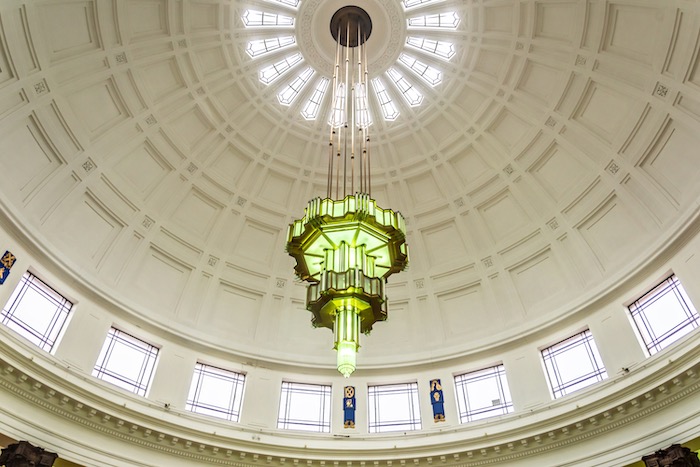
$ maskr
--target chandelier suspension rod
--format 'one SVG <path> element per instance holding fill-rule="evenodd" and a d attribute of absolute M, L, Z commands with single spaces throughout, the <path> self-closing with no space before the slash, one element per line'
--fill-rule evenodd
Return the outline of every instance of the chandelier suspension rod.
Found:
<path fill-rule="evenodd" d="M 333 160 L 335 157 L 335 151 L 336 143 L 335 139 L 338 135 L 334 123 L 336 112 L 335 106 L 338 95 L 338 79 L 340 63 L 340 53 L 341 47 L 340 42 L 336 42 L 336 52 L 332 90 L 330 127 L 329 146 L 329 165 L 327 185 L 327 197 L 331 198 L 333 194 Z M 338 29 L 338 36 L 340 33 L 340 26 Z"/>
<path fill-rule="evenodd" d="M 363 157 L 366 157 L 365 169 L 366 173 L 365 188 L 364 192 L 371 196 L 371 176 L 369 158 L 370 154 L 369 149 L 370 138 L 369 125 L 369 120 L 367 120 L 365 128 L 365 132 L 363 138 L 365 144 L 364 148 Z M 364 66 L 364 89 L 367 108 L 367 118 L 369 119 L 369 111 L 368 88 L 369 84 L 368 77 L 368 69 L 367 48 L 365 43 L 367 39 L 366 32 L 363 33 L 362 49 Z"/>
<path fill-rule="evenodd" d="M 343 158 L 343 197 L 347 196 L 347 168 L 348 160 L 347 162 L 348 144 L 347 140 L 348 138 L 348 110 L 349 104 L 348 102 L 350 75 L 349 71 L 350 67 L 350 48 L 348 45 L 345 50 L 345 84 L 344 88 L 345 95 L 343 116 L 344 114 L 344 125 L 346 130 L 344 139 Z M 349 43 L 350 22 L 348 22 L 346 28 L 346 41 Z"/>
<path fill-rule="evenodd" d="M 362 71 L 363 60 L 362 57 L 362 53 L 364 46 L 363 42 L 361 40 L 361 28 L 358 24 L 357 32 L 358 48 L 358 78 L 360 94 L 359 95 L 362 100 L 366 99 L 366 90 L 364 86 Z M 363 134 L 363 130 L 366 124 L 364 113 L 360 118 L 360 128 L 358 129 L 359 135 L 359 148 L 360 153 L 359 164 L 359 191 L 363 193 L 363 171 L 362 173 L 363 166 L 362 162 Z M 364 108 L 360 105 L 360 111 L 363 112 Z"/>
<path fill-rule="evenodd" d="M 351 91 L 350 89 L 351 101 L 350 105 L 351 111 L 351 118 L 350 116 L 351 124 L 351 151 L 350 155 L 351 185 L 350 194 L 354 194 L 354 165 L 355 151 L 356 111 L 356 86 L 354 73 L 350 73 L 350 69 L 348 72 L 351 76 L 350 78 L 351 82 Z M 354 62 L 355 54 L 355 49 L 352 49 L 352 59 Z"/>

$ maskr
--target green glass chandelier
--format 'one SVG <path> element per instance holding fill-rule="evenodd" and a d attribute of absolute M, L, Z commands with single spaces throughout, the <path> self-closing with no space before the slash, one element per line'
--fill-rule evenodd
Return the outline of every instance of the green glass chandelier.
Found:
<path fill-rule="evenodd" d="M 308 283 L 306 302 L 314 327 L 326 327 L 334 331 L 338 371 L 347 377 L 355 370 L 360 333 L 369 333 L 375 322 L 387 320 L 386 279 L 392 274 L 402 271 L 408 265 L 408 248 L 405 242 L 405 221 L 400 213 L 379 207 L 371 196 L 369 116 L 367 97 L 368 74 L 365 43 L 371 32 L 372 24 L 368 14 L 358 6 L 346 6 L 337 11 L 331 20 L 330 31 L 337 44 L 330 123 L 328 176 L 326 199 L 316 198 L 308 202 L 303 218 L 295 221 L 289 226 L 286 249 L 296 261 L 295 274 Z"/>

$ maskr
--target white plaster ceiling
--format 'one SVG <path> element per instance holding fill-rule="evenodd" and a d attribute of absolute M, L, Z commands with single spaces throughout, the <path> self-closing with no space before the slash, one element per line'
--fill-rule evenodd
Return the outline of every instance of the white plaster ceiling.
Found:
<path fill-rule="evenodd" d="M 390 279 L 388 322 L 377 325 L 371 336 L 363 339 L 359 365 L 378 367 L 444 359 L 502 343 L 572 315 L 662 251 L 660 247 L 680 234 L 698 207 L 700 160 L 700 75 L 698 68 L 699 3 L 688 1 L 446 0 L 406 10 L 396 1 L 365 0 L 363 4 L 385 13 L 392 28 L 374 20 L 378 39 L 389 27 L 387 53 L 376 59 L 373 75 L 382 77 L 401 113 L 394 122 L 383 121 L 374 98 L 373 191 L 381 206 L 400 210 L 408 220 L 411 269 Z M 0 161 L 4 175 L 0 188 L 2 209 L 38 246 L 133 317 L 237 354 L 304 365 L 333 365 L 331 332 L 312 329 L 304 307 L 305 287 L 293 278 L 293 261 L 284 251 L 287 224 L 302 216 L 306 201 L 325 192 L 326 118 L 308 122 L 299 113 L 310 86 L 289 106 L 280 105 L 276 96 L 304 65 L 320 66 L 324 54 L 314 57 L 313 47 L 330 37 L 317 28 L 290 48 L 252 60 L 244 51 L 248 40 L 296 31 L 292 28 L 246 29 L 240 17 L 247 8 L 295 16 L 297 24 L 323 24 L 303 3 L 298 11 L 266 0 L 201 1 L 181 0 L 10 1 L 0 4 Z M 403 49 L 406 33 L 454 42 L 457 54 L 449 61 L 411 52 L 444 73 L 442 82 L 433 88 L 402 69 L 424 96 L 422 106 L 409 107 L 383 73 Z M 456 10 L 461 19 L 456 31 L 412 31 L 405 26 L 405 17 Z M 269 86 L 258 81 L 258 70 L 291 52 L 302 51 L 305 61 Z M 314 79 L 331 71 L 317 69 Z"/>

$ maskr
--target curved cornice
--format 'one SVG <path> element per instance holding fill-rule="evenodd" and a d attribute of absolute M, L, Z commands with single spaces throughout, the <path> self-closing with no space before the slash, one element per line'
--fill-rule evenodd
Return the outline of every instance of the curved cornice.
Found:
<path fill-rule="evenodd" d="M 25 424 L 37 424 L 48 434 L 61 439 L 61 424 L 67 421 L 76 426 L 153 451 L 197 462 L 236 466 L 248 466 L 260 463 L 321 466 L 342 463 L 365 465 L 429 465 L 436 463 L 458 466 L 472 466 L 505 463 L 541 455 L 588 440 L 599 440 L 602 452 L 591 452 L 592 458 L 607 451 L 611 439 L 603 436 L 627 427 L 635 429 L 637 423 L 655 423 L 658 430 L 674 430 L 689 422 L 697 431 L 700 418 L 700 335 L 695 334 L 689 339 L 685 339 L 669 353 L 651 358 L 628 374 L 607 380 L 588 390 L 533 410 L 479 423 L 472 423 L 444 431 L 419 432 L 400 435 L 372 435 L 340 437 L 259 429 L 220 421 L 160 407 L 61 366 L 54 359 L 27 348 L 18 353 L 18 346 L 8 344 L 13 338 L 5 339 L 0 345 L 0 385 L 3 389 L 3 413 Z M 646 424 L 633 439 L 615 439 L 621 445 L 633 445 L 649 437 L 649 429 Z M 28 413 L 15 410 L 6 403 L 9 394 L 34 408 Z M 677 409 L 684 407 L 679 420 Z M 69 439 L 71 443 L 80 443 L 79 439 Z"/>

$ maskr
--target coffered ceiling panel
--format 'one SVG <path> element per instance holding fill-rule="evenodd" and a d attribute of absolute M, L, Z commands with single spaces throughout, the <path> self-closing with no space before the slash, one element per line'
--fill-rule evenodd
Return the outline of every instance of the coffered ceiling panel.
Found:
<path fill-rule="evenodd" d="M 390 320 L 363 342 L 363 358 L 379 367 L 405 362 L 423 348 L 432 361 L 468 354 L 485 342 L 477 334 L 501 342 L 535 331 L 540 323 L 559 322 L 579 311 L 579 305 L 646 261 L 649 251 L 659 251 L 694 214 L 700 193 L 697 149 L 700 120 L 699 12 L 693 2 L 544 0 L 481 0 L 408 3 L 358 0 L 377 24 L 372 39 L 381 51 L 368 58 L 370 78 L 380 80 L 369 86 L 372 192 L 382 206 L 400 210 L 406 218 L 412 266 L 390 283 Z M 269 359 L 333 366 L 326 339 L 311 329 L 303 304 L 306 292 L 293 276 L 293 260 L 284 252 L 287 224 L 302 216 L 308 199 L 325 195 L 331 94 L 321 83 L 332 81 L 333 40 L 327 28 L 330 3 L 306 0 L 301 3 L 255 0 L 16 1 L 0 5 L 0 161 L 6 176 L 0 190 L 3 213 L 64 268 L 93 285 L 104 298 L 126 308 L 125 315 L 199 342 L 204 334 L 217 349 Z"/>

